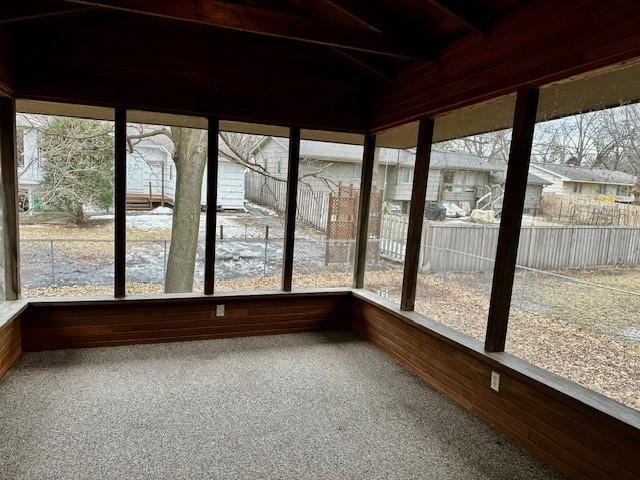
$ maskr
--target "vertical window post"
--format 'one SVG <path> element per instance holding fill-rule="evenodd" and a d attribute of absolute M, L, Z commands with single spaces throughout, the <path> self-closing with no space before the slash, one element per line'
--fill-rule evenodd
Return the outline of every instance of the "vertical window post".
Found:
<path fill-rule="evenodd" d="M 210 117 L 208 121 L 207 188 L 206 224 L 205 247 L 205 282 L 204 291 L 205 295 L 210 295 L 214 293 L 215 268 L 215 256 L 217 204 L 218 164 L 218 145 L 219 119 Z"/>
<path fill-rule="evenodd" d="M 419 268 L 420 253 L 426 196 L 427 185 L 434 126 L 434 120 L 428 118 L 420 120 L 418 133 L 416 154 L 407 232 L 401 300 L 400 308 L 404 311 L 414 311 L 417 276 Z"/>
<path fill-rule="evenodd" d="M 504 352 L 519 240 L 530 159 L 539 96 L 539 92 L 536 88 L 523 87 L 518 90 L 517 95 L 503 203 L 503 208 L 498 239 L 485 343 L 485 350 L 493 352 Z"/>
<path fill-rule="evenodd" d="M 358 221 L 356 237 L 353 288 L 363 288 L 366 263 L 366 257 L 369 223 L 370 204 L 375 160 L 376 136 L 372 134 L 367 134 L 364 139 L 363 162 L 361 172 L 359 199 Z"/>
<path fill-rule="evenodd" d="M 2 176 L 2 223 L 4 251 L 4 267 L 5 299 L 10 300 L 16 300 L 20 298 L 20 257 L 18 235 L 18 194 L 16 144 L 16 120 L 15 99 L 8 97 L 0 97 L 0 169 Z"/>
<path fill-rule="evenodd" d="M 300 128 L 291 126 L 289 138 L 289 151 L 287 180 L 286 201 L 285 224 L 284 252 L 282 276 L 282 290 L 289 293 L 292 289 L 292 277 L 294 248 L 295 226 L 297 203 L 297 196 L 300 142 Z"/>
<path fill-rule="evenodd" d="M 114 168 L 115 172 L 114 203 L 114 211 L 115 215 L 114 230 L 115 241 L 114 248 L 114 294 L 116 298 L 123 298 L 126 294 L 126 279 L 125 275 L 126 263 L 126 195 L 127 187 L 126 183 L 127 177 L 126 169 L 127 145 L 126 134 L 127 112 L 125 108 L 117 107 L 115 110 L 115 136 L 114 140 L 115 146 Z"/>

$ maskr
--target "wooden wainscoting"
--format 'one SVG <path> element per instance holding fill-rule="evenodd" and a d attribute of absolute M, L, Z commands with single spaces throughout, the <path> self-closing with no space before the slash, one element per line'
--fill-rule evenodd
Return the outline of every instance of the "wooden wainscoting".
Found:
<path fill-rule="evenodd" d="M 353 329 L 392 356 L 420 377 L 555 468 L 572 478 L 625 479 L 640 479 L 640 413 L 506 354 L 485 353 L 481 343 L 414 313 L 401 312 L 383 300 L 375 299 L 373 294 L 354 292 L 354 312 Z M 490 389 L 491 370 L 499 372 L 501 376 L 499 393 Z"/>
<path fill-rule="evenodd" d="M 1 316 L 0 323 L 0 380 L 16 361 L 21 353 L 21 322 L 26 306 L 25 302 L 18 301 L 14 302 L 5 302 L 0 311 Z"/>
<path fill-rule="evenodd" d="M 193 296 L 180 298 L 160 297 L 145 299 L 116 299 L 67 301 L 63 300 L 31 301 L 22 321 L 22 350 L 28 351 L 135 344 L 302 332 L 330 329 L 350 328 L 350 309 L 351 295 L 349 290 L 332 292 L 285 294 L 281 293 L 244 295 Z M 216 305 L 224 305 L 224 316 L 216 316 Z"/>

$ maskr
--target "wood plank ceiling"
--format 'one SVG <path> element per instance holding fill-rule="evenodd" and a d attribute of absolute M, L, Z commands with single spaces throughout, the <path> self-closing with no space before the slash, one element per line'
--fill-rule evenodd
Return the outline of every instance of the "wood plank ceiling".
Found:
<path fill-rule="evenodd" d="M 526 2 L 519 0 L 372 0 L 367 2 L 344 0 L 23 0 L 5 5 L 0 13 L 0 38 L 8 38 L 9 50 L 0 51 L 0 81 L 4 91 L 21 98 L 146 109 L 193 115 L 216 115 L 227 119 L 360 132 L 367 130 L 373 113 L 375 94 L 393 81 L 398 72 L 416 61 L 433 62 L 448 45 L 468 35 L 489 36 L 495 21 Z"/>

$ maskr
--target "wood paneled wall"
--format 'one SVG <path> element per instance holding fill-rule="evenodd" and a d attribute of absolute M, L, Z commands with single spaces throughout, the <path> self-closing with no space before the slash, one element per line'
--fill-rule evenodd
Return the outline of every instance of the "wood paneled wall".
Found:
<path fill-rule="evenodd" d="M 412 317 L 419 318 L 419 314 L 402 312 L 391 307 L 380 304 L 365 293 L 355 293 L 353 329 L 392 356 L 424 380 L 552 466 L 572 478 L 583 479 L 636 479 L 640 477 L 640 416 L 632 410 L 559 378 L 553 380 L 554 386 L 537 379 L 539 374 L 548 379 L 554 376 L 503 353 L 497 354 L 484 354 L 481 343 L 457 333 L 442 325 L 422 320 L 429 328 L 413 322 Z M 491 370 L 501 373 L 500 392 L 495 392 L 490 387 Z M 582 396 L 590 397 L 589 405 L 578 398 Z M 592 407 L 598 401 L 600 409 Z"/>
<path fill-rule="evenodd" d="M 319 294 L 259 294 L 251 296 L 225 296 L 164 299 L 134 299 L 66 302 L 62 301 L 30 302 L 22 322 L 22 349 L 26 351 L 148 343 L 301 332 L 329 329 L 350 328 L 349 290 Z M 224 305 L 224 316 L 216 316 L 216 305 Z"/>
<path fill-rule="evenodd" d="M 426 116 L 430 116 L 513 92 L 520 86 L 536 86 L 640 56 L 640 2 L 621 0 L 602 1 L 598 0 L 534 0 L 500 20 L 489 37 L 476 34 L 467 36 L 447 47 L 435 62 L 418 62 L 405 68 L 392 85 L 386 85 L 377 100 L 372 126 L 377 131 Z"/>
<path fill-rule="evenodd" d="M 21 321 L 25 305 L 22 301 L 13 306 L 9 307 L 10 312 L 2 312 L 4 317 L 7 319 L 4 323 L 0 324 L 0 380 L 5 375 L 21 354 Z"/>

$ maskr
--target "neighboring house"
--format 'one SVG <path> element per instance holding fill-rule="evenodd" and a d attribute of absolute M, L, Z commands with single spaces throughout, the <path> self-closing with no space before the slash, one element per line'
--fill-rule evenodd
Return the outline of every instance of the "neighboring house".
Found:
<path fill-rule="evenodd" d="M 38 193 L 43 174 L 42 172 L 38 149 L 38 131 L 25 115 L 17 115 L 16 120 L 16 142 L 17 164 L 17 172 L 19 189 L 19 206 L 22 210 L 26 210 L 37 204 Z"/>
<path fill-rule="evenodd" d="M 532 163 L 529 171 L 551 183 L 543 188 L 543 193 L 569 194 L 578 195 L 594 199 L 600 195 L 612 197 L 618 203 L 632 203 L 634 199 L 633 190 L 637 180 L 635 176 L 623 172 L 610 170 L 569 165 Z"/>
<path fill-rule="evenodd" d="M 134 152 L 127 152 L 127 200 L 131 208 L 148 208 L 150 204 L 156 206 L 162 203 L 173 205 L 175 194 L 175 165 L 172 158 L 171 143 L 165 136 L 146 138 L 135 146 Z M 40 158 L 38 147 L 38 129 L 34 127 L 27 115 L 17 115 L 17 143 L 19 199 L 20 206 L 23 211 L 37 211 L 39 206 L 40 191 L 43 178 L 43 165 L 45 160 Z M 245 168 L 222 157 L 219 158 L 217 209 L 239 210 L 244 208 L 244 180 Z M 202 206 L 206 205 L 206 182 L 207 174 L 205 169 L 201 197 Z"/>
<path fill-rule="evenodd" d="M 129 205 L 133 207 L 137 202 L 145 202 L 150 196 L 154 206 L 163 203 L 173 205 L 175 197 L 176 175 L 175 163 L 172 158 L 173 144 L 164 134 L 152 137 L 146 138 L 136 145 L 133 152 L 127 152 L 127 193 Z M 218 179 L 217 208 L 223 210 L 239 210 L 244 209 L 244 181 L 245 167 L 230 161 L 222 156 L 218 157 Z M 202 183 L 201 196 L 201 205 L 206 207 L 206 188 L 207 168 L 205 167 Z"/>
<path fill-rule="evenodd" d="M 535 214 L 538 209 L 541 208 L 541 201 L 544 189 L 546 186 L 550 186 L 552 182 L 532 173 L 530 169 L 528 173 L 527 184 L 525 195 L 525 201 L 523 211 L 526 214 Z M 502 186 L 505 184 L 506 172 L 502 172 L 494 176 L 495 180 Z M 500 202 L 500 209 L 502 205 L 502 202 Z"/>
<path fill-rule="evenodd" d="M 463 153 L 432 151 L 426 197 L 427 201 L 452 202 L 468 211 L 476 207 L 477 201 L 492 191 L 498 198 L 500 187 L 505 182 L 498 175 L 506 169 L 504 162 L 487 160 L 476 156 Z M 362 147 L 357 145 L 327 143 L 302 140 L 300 146 L 300 176 L 317 191 L 335 190 L 334 185 L 352 185 L 358 189 L 361 175 Z M 395 205 L 406 213 L 410 202 L 415 158 L 415 152 L 408 150 L 396 150 L 381 148 L 376 152 L 377 168 L 374 174 L 374 182 L 380 189 L 384 189 L 384 200 Z M 286 139 L 266 137 L 252 151 L 253 159 L 273 174 L 286 178 L 287 171 L 288 143 Z M 527 209 L 536 209 L 545 180 L 536 176 L 530 176 L 531 183 L 527 190 Z"/>

